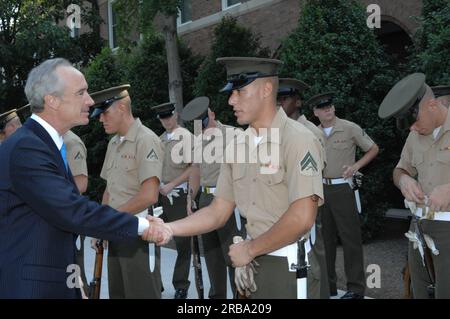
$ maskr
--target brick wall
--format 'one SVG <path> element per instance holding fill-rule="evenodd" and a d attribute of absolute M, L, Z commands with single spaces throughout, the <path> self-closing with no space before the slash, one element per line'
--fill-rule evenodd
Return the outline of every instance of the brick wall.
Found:
<path fill-rule="evenodd" d="M 238 22 L 247 27 L 260 36 L 262 45 L 270 48 L 273 53 L 279 46 L 283 38 L 287 36 L 297 25 L 300 7 L 300 0 L 243 0 L 238 8 L 222 11 L 221 0 L 192 0 L 192 22 L 181 26 L 178 31 L 181 38 L 195 53 L 202 55 L 208 54 L 213 40 L 213 29 L 224 15 L 231 14 L 237 18 Z M 377 4 L 381 7 L 382 21 L 388 21 L 393 22 L 399 26 L 411 36 L 417 28 L 417 24 L 413 17 L 421 14 L 422 0 L 359 0 L 365 7 L 369 4 Z M 99 4 L 102 17 L 106 24 L 101 27 L 101 36 L 108 38 L 107 17 L 107 0 L 100 0 Z M 158 28 L 159 23 L 157 19 L 155 23 Z"/>

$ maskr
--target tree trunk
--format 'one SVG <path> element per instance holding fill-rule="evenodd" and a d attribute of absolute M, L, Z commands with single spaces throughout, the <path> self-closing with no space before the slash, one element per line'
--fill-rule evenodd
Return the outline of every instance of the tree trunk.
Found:
<path fill-rule="evenodd" d="M 181 113 L 183 106 L 182 81 L 181 72 L 179 53 L 178 51 L 177 34 L 176 15 L 172 15 L 170 16 L 163 16 L 164 22 L 163 29 L 165 40 L 166 51 L 168 67 L 169 81 L 169 96 L 171 102 L 175 103 L 177 113 Z M 182 124 L 181 118 L 178 118 L 180 124 Z"/>

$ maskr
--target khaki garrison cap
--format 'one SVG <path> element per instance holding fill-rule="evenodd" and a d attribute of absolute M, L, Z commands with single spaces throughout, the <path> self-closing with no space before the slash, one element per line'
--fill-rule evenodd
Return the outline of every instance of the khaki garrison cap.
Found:
<path fill-rule="evenodd" d="M 158 119 L 168 118 L 168 117 L 172 116 L 175 112 L 175 104 L 171 102 L 167 102 L 150 108 L 156 113 Z"/>
<path fill-rule="evenodd" d="M 385 119 L 392 117 L 400 118 L 407 114 L 409 109 L 417 107 L 426 92 L 425 75 L 422 73 L 414 73 L 404 78 L 394 85 L 394 86 L 388 93 L 379 107 L 378 114 L 380 118 Z"/>
<path fill-rule="evenodd" d="M 184 121 L 202 120 L 208 117 L 208 109 L 210 101 L 209 97 L 203 96 L 202 97 L 198 97 L 189 102 L 184 108 L 181 114 L 181 119 Z"/>
<path fill-rule="evenodd" d="M 8 122 L 17 117 L 18 117 L 18 112 L 19 112 L 29 107 L 30 105 L 31 104 L 26 104 L 28 105 L 23 106 L 18 109 L 13 109 L 6 112 L 2 114 L 0 114 L 0 131 L 4 131 L 3 130 Z"/>
<path fill-rule="evenodd" d="M 94 101 L 94 106 L 95 108 L 90 117 L 94 118 L 98 116 L 105 111 L 116 101 L 129 96 L 128 90 L 131 86 L 128 84 L 124 84 L 119 86 L 113 87 L 100 91 L 91 94 L 91 96 Z"/>
<path fill-rule="evenodd" d="M 334 92 L 328 92 L 326 93 L 322 93 L 314 96 L 309 99 L 306 103 L 307 106 L 313 108 L 323 108 L 328 106 L 333 105 Z"/>
<path fill-rule="evenodd" d="M 441 86 L 437 86 L 431 87 L 431 88 L 436 98 L 438 97 L 450 95 L 450 85 L 439 85 Z"/>
<path fill-rule="evenodd" d="M 291 78 L 279 78 L 279 83 L 278 96 L 290 96 L 299 95 L 305 91 L 306 90 L 310 88 L 306 83 L 300 80 L 295 79 Z"/>
<path fill-rule="evenodd" d="M 272 59 L 249 57 L 223 57 L 216 59 L 216 62 L 224 64 L 226 68 L 228 83 L 219 92 L 229 92 L 243 87 L 249 84 L 258 78 L 278 76 L 278 69 L 282 62 L 281 60 Z"/>

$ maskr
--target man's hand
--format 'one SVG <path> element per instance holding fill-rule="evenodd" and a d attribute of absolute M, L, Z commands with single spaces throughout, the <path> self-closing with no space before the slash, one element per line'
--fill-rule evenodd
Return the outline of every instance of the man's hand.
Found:
<path fill-rule="evenodd" d="M 256 284 L 254 280 L 254 276 L 257 272 L 256 267 L 260 265 L 256 261 L 252 260 L 249 264 L 239 267 L 235 267 L 235 276 L 234 280 L 235 282 L 236 288 L 240 294 L 248 298 L 251 294 L 257 290 Z M 233 236 L 233 243 L 236 244 L 240 243 L 244 243 L 243 237 L 239 236 Z"/>
<path fill-rule="evenodd" d="M 343 167 L 343 172 L 342 176 L 344 179 L 351 178 L 352 178 L 354 174 L 358 171 L 358 168 L 354 165 L 351 166 L 345 165 Z"/>
<path fill-rule="evenodd" d="M 449 207 L 450 205 L 450 184 L 445 184 L 447 185 L 442 185 L 435 187 L 428 197 L 428 202 L 425 204 L 430 207 L 430 209 L 436 212 L 442 211 L 446 211 L 447 207 Z"/>
<path fill-rule="evenodd" d="M 171 228 L 160 219 L 152 216 L 148 216 L 147 218 L 150 222 L 150 226 L 144 231 L 142 235 L 142 239 L 146 241 L 153 242 L 159 246 L 166 244 L 170 241 L 173 236 L 173 232 Z"/>
<path fill-rule="evenodd" d="M 231 259 L 233 268 L 234 267 L 239 267 L 248 265 L 254 258 L 254 256 L 251 256 L 249 249 L 250 240 L 242 240 L 242 237 L 236 235 L 233 239 L 234 244 L 230 245 L 229 253 L 228 253 Z"/>
<path fill-rule="evenodd" d="M 172 183 L 168 183 L 166 184 L 162 186 L 161 186 L 159 191 L 162 195 L 167 196 L 167 194 L 168 194 L 173 190 L 174 186 Z"/>
<path fill-rule="evenodd" d="M 418 182 L 411 177 L 405 174 L 402 174 L 400 178 L 398 183 L 401 191 L 406 200 L 411 201 L 417 203 L 424 203 L 425 195 L 422 190 Z"/>
<path fill-rule="evenodd" d="M 97 244 L 98 239 L 92 238 L 91 241 L 91 248 L 95 250 L 96 252 L 97 253 L 98 253 L 98 249 Z M 103 240 L 102 243 L 103 248 L 106 250 L 108 247 L 108 242 L 107 240 Z"/>
<path fill-rule="evenodd" d="M 187 197 L 187 204 L 186 208 L 187 210 L 187 214 L 188 216 L 192 214 L 197 210 L 197 206 L 195 201 L 191 200 L 191 198 L 189 194 Z"/>

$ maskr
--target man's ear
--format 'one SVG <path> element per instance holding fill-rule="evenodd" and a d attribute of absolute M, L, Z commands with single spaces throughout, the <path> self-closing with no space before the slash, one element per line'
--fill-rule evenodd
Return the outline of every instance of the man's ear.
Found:
<path fill-rule="evenodd" d="M 438 107 L 439 105 L 439 101 L 435 98 L 433 98 L 429 100 L 427 104 L 429 107 L 433 109 Z"/>
<path fill-rule="evenodd" d="M 211 120 L 215 120 L 215 112 L 211 111 L 209 111 L 209 117 Z"/>
<path fill-rule="evenodd" d="M 266 98 L 272 95 L 273 89 L 274 89 L 274 85 L 272 81 L 268 80 L 266 80 L 263 87 L 263 97 Z"/>
<path fill-rule="evenodd" d="M 44 98 L 44 105 L 45 105 L 54 110 L 58 110 L 58 109 L 60 105 L 60 100 L 58 97 L 51 95 L 45 95 Z"/>

